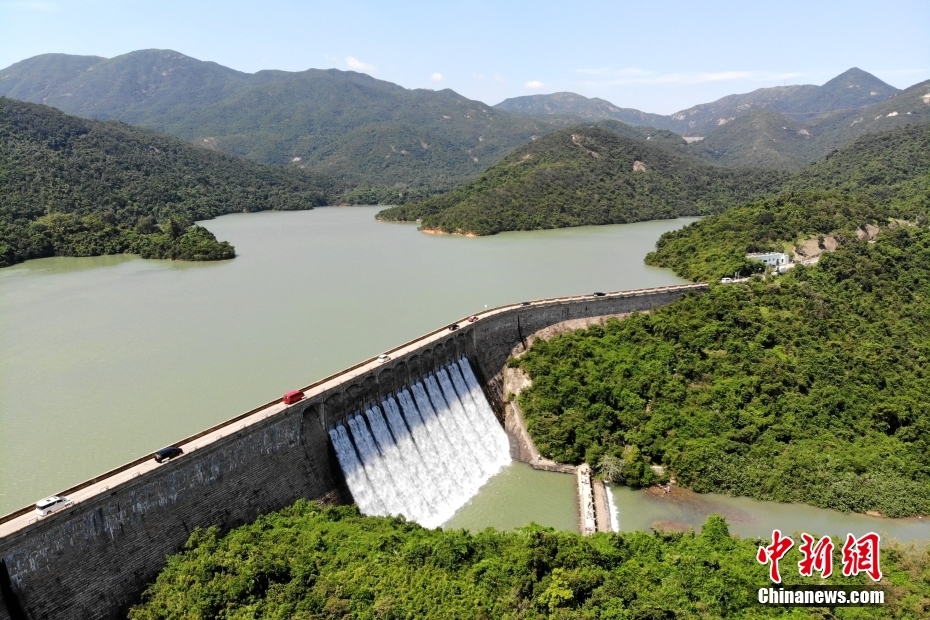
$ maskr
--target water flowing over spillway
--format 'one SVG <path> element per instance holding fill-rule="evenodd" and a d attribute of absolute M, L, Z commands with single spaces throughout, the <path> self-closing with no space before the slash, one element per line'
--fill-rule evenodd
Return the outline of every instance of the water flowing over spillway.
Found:
<path fill-rule="evenodd" d="M 400 515 L 427 527 L 435 527 L 450 519 L 490 478 L 510 462 L 508 438 L 496 418 L 467 359 L 451 363 L 384 400 L 350 416 L 346 425 L 340 422 L 329 430 L 336 455 L 352 495 L 364 515 Z"/>

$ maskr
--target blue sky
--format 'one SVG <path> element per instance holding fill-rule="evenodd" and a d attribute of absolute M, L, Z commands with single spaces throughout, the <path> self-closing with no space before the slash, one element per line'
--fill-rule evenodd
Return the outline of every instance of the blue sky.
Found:
<path fill-rule="evenodd" d="M 247 72 L 263 69 L 352 68 L 407 87 L 451 88 L 463 95 L 493 104 L 512 96 L 568 90 L 651 112 L 668 113 L 730 94 L 786 83 L 821 83 L 855 65 L 900 88 L 930 78 L 930 2 L 924 0 L 873 2 L 796 1 L 756 2 L 642 0 L 635 2 L 475 1 L 451 3 L 429 2 L 288 1 L 140 0 L 0 0 L 0 68 L 44 52 L 113 56 L 143 48 L 167 48 Z"/>

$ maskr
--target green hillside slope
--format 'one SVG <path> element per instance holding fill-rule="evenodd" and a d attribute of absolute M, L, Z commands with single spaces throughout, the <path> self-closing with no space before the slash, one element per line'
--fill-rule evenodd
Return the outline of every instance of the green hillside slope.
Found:
<path fill-rule="evenodd" d="M 261 517 L 222 536 L 216 528 L 195 531 L 181 552 L 173 556 L 137 606 L 128 613 L 129 620 L 284 618 L 297 620 L 349 618 L 362 620 L 439 619 L 575 620 L 754 619 L 785 617 L 784 607 L 759 605 L 756 590 L 768 582 L 768 568 L 754 559 L 762 541 L 731 536 L 725 520 L 717 515 L 709 516 L 700 533 L 601 533 L 588 537 L 533 525 L 507 532 L 427 529 L 399 518 L 363 517 L 351 506 L 324 507 L 301 499 L 295 505 Z M 911 549 L 883 540 L 881 548 L 882 586 L 890 590 L 881 614 L 888 620 L 918 618 L 925 609 L 929 556 L 921 549 Z M 861 607 L 812 608 L 794 607 L 789 615 L 796 620 L 864 618 Z M 782 560 L 782 575 L 787 585 L 812 582 L 791 569 L 802 557 L 796 546 Z M 828 584 L 867 584 L 866 574 L 846 578 L 835 569 Z M 842 540 L 834 540 L 838 559 Z"/>
<path fill-rule="evenodd" d="M 301 72 L 267 71 L 247 74 L 168 50 L 143 50 L 110 59 L 48 55 L 31 58 L 0 71 L 0 95 L 51 105 L 71 114 L 97 119 L 116 119 L 174 135 L 204 146 L 260 162 L 321 170 L 343 179 L 346 185 L 394 187 L 402 192 L 408 187 L 446 188 L 474 176 L 517 146 L 575 121 L 555 116 L 535 118 L 499 111 L 450 91 L 411 90 L 355 72 L 313 69 Z"/>
<path fill-rule="evenodd" d="M 669 116 L 644 112 L 636 109 L 619 107 L 603 99 L 597 98 L 588 98 L 578 94 L 569 92 L 558 92 L 546 95 L 540 94 L 509 98 L 495 105 L 496 109 L 527 115 L 570 115 L 587 121 L 614 120 L 637 126 L 647 126 L 659 129 L 676 130 L 679 125 Z"/>
<path fill-rule="evenodd" d="M 729 95 L 715 101 L 696 105 L 669 115 L 650 114 L 633 109 L 619 107 L 603 99 L 591 98 L 568 92 L 510 98 L 494 106 L 499 109 L 526 114 L 569 114 L 588 120 L 612 119 L 635 125 L 643 125 L 674 131 L 683 135 L 704 136 L 721 126 L 759 110 L 779 112 L 788 116 L 796 122 L 804 122 L 824 114 L 858 109 L 884 101 L 899 91 L 869 73 L 853 67 L 820 86 L 812 85 L 797 85 L 763 88 L 747 93 Z"/>
<path fill-rule="evenodd" d="M 886 131 L 893 128 L 930 120 L 930 82 L 922 82 L 867 107 L 829 113 L 804 122 L 798 120 L 799 116 L 785 114 L 769 109 L 756 110 L 721 125 L 708 134 L 703 141 L 692 143 L 691 147 L 695 153 L 724 165 L 753 165 L 788 170 L 797 170 L 864 135 Z"/>
<path fill-rule="evenodd" d="M 325 203 L 335 193 L 329 180 L 300 171 L 269 167 L 196 147 L 169 136 L 115 122 L 91 121 L 69 116 L 49 107 L 0 98 L 0 267 L 32 258 L 58 255 L 84 256 L 130 252 L 153 258 L 178 258 L 196 260 L 230 258 L 235 254 L 229 243 L 218 243 L 210 232 L 190 223 L 228 213 L 272 209 L 304 209 Z"/>
<path fill-rule="evenodd" d="M 812 139 L 810 133 L 803 124 L 772 110 L 762 109 L 740 117 L 719 127 L 699 142 L 692 143 L 691 148 L 698 154 L 723 165 L 749 165 L 786 170 L 800 169 L 806 162 Z"/>
<path fill-rule="evenodd" d="M 647 263 L 674 269 L 680 276 L 695 280 L 715 279 L 739 270 L 749 274 L 754 266 L 746 261 L 745 254 L 753 251 L 781 250 L 801 239 L 837 235 L 839 239 L 856 239 L 859 228 L 866 225 L 886 226 L 893 218 L 915 222 L 930 214 L 930 122 L 901 127 L 885 133 L 864 136 L 821 161 L 811 165 L 791 178 L 782 194 L 732 209 L 662 236 L 657 245 L 657 251 L 647 256 Z"/>
<path fill-rule="evenodd" d="M 649 463 L 660 464 L 681 484 L 701 492 L 716 492 L 858 512 L 876 511 L 890 517 L 930 514 L 930 365 L 930 231 L 922 225 L 881 232 L 875 242 L 850 241 L 812 267 L 797 267 L 783 276 L 739 284 L 712 284 L 709 291 L 640 315 L 535 344 L 519 361 L 533 382 L 520 398 L 529 429 L 541 453 L 558 461 L 595 463 L 627 484 L 649 484 L 653 476 Z M 823 216 L 812 209 L 809 218 Z"/>
<path fill-rule="evenodd" d="M 422 220 L 422 229 L 459 233 L 485 235 L 507 230 L 524 230 L 595 224 L 619 223 L 717 212 L 768 193 L 787 178 L 784 174 L 758 170 L 734 170 L 710 165 L 678 152 L 667 136 L 655 141 L 621 135 L 602 126 L 576 126 L 552 134 L 521 148 L 488 170 L 477 179 L 449 193 L 424 201 L 382 211 L 377 217 L 386 220 Z"/>

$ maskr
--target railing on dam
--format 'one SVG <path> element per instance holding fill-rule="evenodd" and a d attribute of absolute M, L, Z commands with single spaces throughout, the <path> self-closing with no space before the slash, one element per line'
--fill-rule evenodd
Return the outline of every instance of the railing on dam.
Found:
<path fill-rule="evenodd" d="M 536 308 L 549 305 L 556 305 L 586 301 L 595 302 L 611 299 L 653 295 L 665 292 L 686 292 L 706 289 L 707 285 L 703 283 L 696 283 L 606 293 L 602 296 L 595 296 L 591 294 L 539 299 L 529 301 L 529 307 Z M 175 442 L 171 445 L 189 444 L 201 438 L 225 429 L 238 430 L 236 425 L 246 419 L 281 404 L 284 400 L 279 397 L 232 418 Z M 116 476 L 153 459 L 154 451 L 62 491 L 56 495 L 70 495 Z M 361 369 L 369 367 L 377 362 L 377 357 L 372 357 L 303 387 L 301 391 L 309 393 L 329 384 L 337 383 L 348 378 Z M 448 334 L 446 325 L 395 347 L 385 352 L 388 356 L 402 351 L 407 352 L 431 341 L 437 336 Z M 526 301 L 487 309 L 470 316 L 477 316 L 480 321 L 493 316 L 527 309 Z M 29 505 L 0 517 L 0 525 L 16 519 L 33 511 L 35 506 Z M 464 317 L 457 322 L 464 324 L 468 317 Z"/>

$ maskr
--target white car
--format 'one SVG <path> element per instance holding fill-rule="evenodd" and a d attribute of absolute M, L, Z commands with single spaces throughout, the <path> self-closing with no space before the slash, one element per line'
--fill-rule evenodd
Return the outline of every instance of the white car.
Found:
<path fill-rule="evenodd" d="M 74 504 L 68 497 L 51 496 L 37 502 L 35 512 L 40 517 L 44 517 L 70 506 Z"/>
<path fill-rule="evenodd" d="M 390 360 L 391 359 L 389 355 L 385 354 L 382 354 L 378 356 L 377 360 L 379 364 L 383 364 Z"/>
<path fill-rule="evenodd" d="M 733 281 L 733 279 L 729 277 L 723 277 L 725 278 L 721 278 L 720 283 L 725 284 L 732 283 Z"/>

